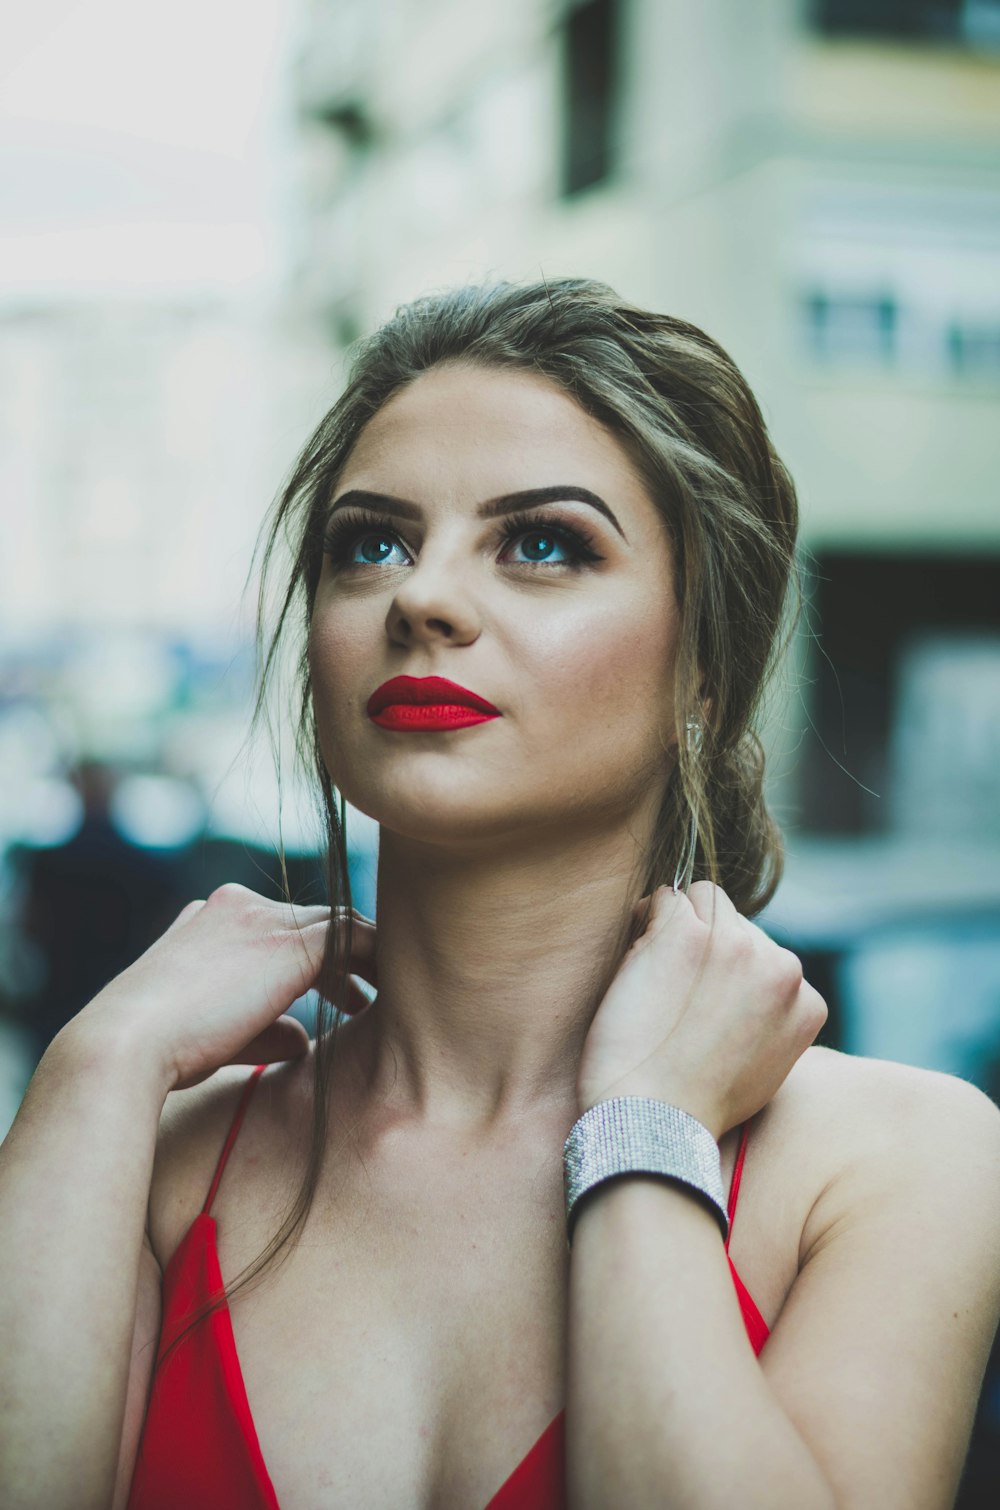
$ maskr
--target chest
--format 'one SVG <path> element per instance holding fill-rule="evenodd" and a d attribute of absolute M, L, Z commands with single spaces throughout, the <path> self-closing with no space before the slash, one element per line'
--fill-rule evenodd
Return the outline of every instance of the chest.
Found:
<path fill-rule="evenodd" d="M 411 1149 L 407 1143 L 356 1160 L 334 1154 L 304 1226 L 259 1283 L 236 1292 L 229 1307 L 239 1367 L 263 1458 L 282 1510 L 365 1506 L 365 1510 L 483 1510 L 564 1407 L 568 1269 L 559 1135 L 550 1130 L 517 1148 L 489 1158 L 444 1145 Z M 237 1143 L 213 1208 L 222 1280 L 230 1285 L 266 1250 L 287 1216 L 300 1171 L 276 1164 L 277 1136 L 249 1126 Z M 758 1158 L 744 1178 L 730 1255 L 768 1322 L 773 1324 L 794 1277 L 800 1223 L 793 1205 L 776 1204 L 766 1158 Z M 198 1169 L 172 1186 L 184 1198 L 162 1205 L 163 1254 L 169 1255 L 203 1200 L 207 1171 Z M 722 1146 L 724 1184 L 731 1180 L 737 1139 Z"/>
<path fill-rule="evenodd" d="M 564 1357 L 568 1263 L 563 1224 L 561 1171 L 557 1165 L 547 1175 L 511 1182 L 456 1175 L 407 1189 L 405 1180 L 356 1181 L 317 1201 L 292 1254 L 259 1287 L 237 1293 L 230 1307 L 235 1344 L 260 1446 L 282 1510 L 313 1510 L 316 1504 L 381 1510 L 404 1505 L 482 1510 L 561 1409 L 565 1396 Z M 230 1283 L 264 1246 L 278 1225 L 218 1211 L 218 1257 L 224 1280 Z"/>

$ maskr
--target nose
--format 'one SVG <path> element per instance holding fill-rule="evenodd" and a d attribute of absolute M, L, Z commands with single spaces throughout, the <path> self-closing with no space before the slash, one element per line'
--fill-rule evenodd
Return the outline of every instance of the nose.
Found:
<path fill-rule="evenodd" d="M 425 551 L 419 561 L 408 570 L 388 609 L 385 626 L 390 639 L 400 645 L 451 643 L 460 645 L 472 643 L 481 632 L 481 618 L 472 599 L 463 585 L 456 561 L 442 557 L 432 560 Z"/>

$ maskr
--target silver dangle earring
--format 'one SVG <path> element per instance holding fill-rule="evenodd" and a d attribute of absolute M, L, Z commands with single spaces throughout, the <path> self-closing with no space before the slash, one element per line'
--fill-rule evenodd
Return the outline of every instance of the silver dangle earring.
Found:
<path fill-rule="evenodd" d="M 690 827 L 686 849 L 678 863 L 672 886 L 673 893 L 677 895 L 682 891 L 687 892 L 692 879 L 697 847 L 698 831 L 697 811 L 692 806 Z M 696 757 L 700 751 L 703 738 L 703 726 L 698 720 L 691 718 L 686 723 L 686 737 L 688 750 Z"/>

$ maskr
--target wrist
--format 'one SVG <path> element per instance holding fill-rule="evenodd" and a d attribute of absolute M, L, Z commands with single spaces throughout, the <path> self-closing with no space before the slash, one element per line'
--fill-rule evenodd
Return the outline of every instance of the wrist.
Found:
<path fill-rule="evenodd" d="M 109 1014 L 93 1013 L 89 1016 L 86 1007 L 61 1029 L 47 1049 L 45 1057 L 60 1058 L 76 1066 L 98 1071 L 114 1066 L 133 1083 L 140 1084 L 163 1103 L 173 1086 L 175 1073 L 166 1056 L 158 1052 L 149 1035 L 142 1036 L 133 1017 L 122 1021 Z"/>
<path fill-rule="evenodd" d="M 648 1098 L 677 1108 L 691 1116 L 709 1130 L 717 1144 L 728 1129 L 724 1115 L 705 1093 L 699 1094 L 691 1087 L 668 1083 L 664 1078 L 647 1075 L 636 1075 L 623 1078 L 600 1087 L 595 1084 L 577 1087 L 577 1115 L 581 1116 L 594 1106 L 609 1100 L 630 1096 Z"/>
<path fill-rule="evenodd" d="M 599 1100 L 577 1119 L 566 1140 L 563 1153 L 568 1239 L 571 1243 L 573 1227 L 582 1204 L 607 1183 L 629 1176 L 655 1176 L 680 1184 L 709 1207 L 725 1239 L 728 1235 L 728 1220 L 718 1143 L 711 1130 L 682 1108 L 655 1098 L 630 1095 Z"/>

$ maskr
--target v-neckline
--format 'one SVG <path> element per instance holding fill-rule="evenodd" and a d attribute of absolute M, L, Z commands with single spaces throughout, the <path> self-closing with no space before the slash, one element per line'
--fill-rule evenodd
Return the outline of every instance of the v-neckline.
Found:
<path fill-rule="evenodd" d="M 247 1393 L 245 1380 L 236 1344 L 228 1299 L 217 1308 L 222 1319 L 221 1339 L 227 1351 L 228 1375 L 238 1388 L 244 1409 L 244 1418 L 252 1434 L 252 1444 L 265 1491 L 271 1502 L 270 1510 L 282 1510 L 261 1448 L 256 1425 Z M 543 1445 L 549 1437 L 560 1436 L 565 1412 L 562 1408 L 545 1428 L 487 1503 L 483 1510 L 530 1510 L 522 1498 L 506 1507 L 504 1503 L 509 1487 L 528 1462 L 543 1450 Z M 195 1218 L 181 1245 L 185 1247 L 200 1222 L 206 1224 L 205 1231 L 209 1287 L 210 1294 L 220 1292 L 224 1289 L 217 1247 L 217 1221 L 209 1212 L 202 1210 Z M 171 1266 L 180 1254 L 179 1248 L 171 1260 Z"/>
<path fill-rule="evenodd" d="M 563 1473 L 565 1409 L 561 1410 L 550 1422 L 486 1504 L 483 1510 L 565 1510 Z M 236 1344 L 228 1298 L 218 1308 L 220 1324 L 214 1334 L 225 1351 L 219 1357 L 235 1393 L 257 1478 L 270 1510 L 281 1510 L 261 1448 Z M 208 1198 L 169 1262 L 168 1271 L 175 1267 L 203 1219 L 209 1224 L 204 1229 L 209 1294 L 224 1293 L 217 1243 L 217 1223 L 210 1210 L 226 1161 L 236 1137 L 252 1091 L 267 1065 L 258 1065 L 246 1084 L 217 1167 Z M 753 1351 L 758 1354 L 770 1331 L 731 1261 L 728 1235 L 724 1248 Z M 742 1174 L 750 1127 L 750 1120 L 743 1124 L 727 1204 L 731 1230 Z"/>

